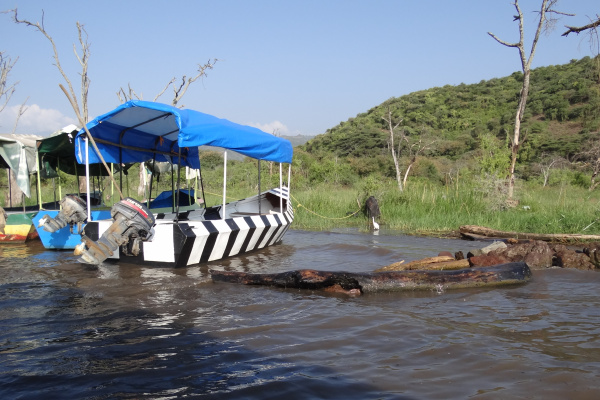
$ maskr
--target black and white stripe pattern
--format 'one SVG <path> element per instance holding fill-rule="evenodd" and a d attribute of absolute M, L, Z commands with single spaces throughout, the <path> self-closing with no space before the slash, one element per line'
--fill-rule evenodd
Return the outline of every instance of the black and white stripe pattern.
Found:
<path fill-rule="evenodd" d="M 194 264 L 217 260 L 259 249 L 269 246 L 280 241 L 292 222 L 293 218 L 292 213 L 286 212 L 282 214 L 261 215 L 238 217 L 222 220 L 191 222 L 187 225 L 191 233 L 187 239 L 193 243 L 190 253 L 185 265 Z M 182 266 L 183 257 L 178 264 Z"/>
<path fill-rule="evenodd" d="M 291 208 L 283 213 L 245 216 L 214 220 L 175 222 L 171 220 L 157 219 L 155 224 L 153 237 L 149 240 L 142 243 L 142 253 L 136 257 L 129 257 L 115 252 L 110 258 L 143 265 L 162 265 L 185 266 L 217 260 L 264 248 L 280 241 L 288 230 L 293 220 L 293 212 Z M 107 220 L 89 223 L 86 227 L 86 234 L 95 241 L 104 231 L 110 227 L 112 220 Z"/>

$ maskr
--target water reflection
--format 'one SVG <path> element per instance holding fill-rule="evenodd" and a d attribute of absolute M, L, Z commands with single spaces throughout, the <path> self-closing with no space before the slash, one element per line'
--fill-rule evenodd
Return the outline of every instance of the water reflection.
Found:
<path fill-rule="evenodd" d="M 274 272 L 305 268 L 368 271 L 393 262 L 435 255 L 441 250 L 464 251 L 477 244 L 468 242 L 369 234 L 290 231 L 281 245 L 223 261 L 177 269 L 143 267 L 127 263 L 86 266 L 76 263 L 69 254 L 26 249 L 26 257 L 4 257 L 0 270 L 0 391 L 4 398 L 31 398 L 42 395 L 48 398 L 249 398 L 330 398 L 334 399 L 417 398 L 596 398 L 600 388 L 596 375 L 600 364 L 600 273 L 558 270 L 536 271 L 528 285 L 506 288 L 369 294 L 356 298 L 317 292 L 211 283 L 209 269 L 216 268 L 239 271 Z"/>

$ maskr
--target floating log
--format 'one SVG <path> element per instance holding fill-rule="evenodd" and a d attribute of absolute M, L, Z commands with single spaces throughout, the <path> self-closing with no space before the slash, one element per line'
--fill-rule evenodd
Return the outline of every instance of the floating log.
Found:
<path fill-rule="evenodd" d="M 496 230 L 485 227 L 472 225 L 466 225 L 459 228 L 459 229 L 462 236 L 470 239 L 486 237 L 489 238 L 509 238 L 546 241 L 551 242 L 560 242 L 564 243 L 584 241 L 600 241 L 600 235 L 566 234 L 544 234 L 528 233 L 505 231 Z"/>
<path fill-rule="evenodd" d="M 465 259 L 461 260 L 457 260 L 453 257 L 447 256 L 439 256 L 435 257 L 431 257 L 413 261 L 407 263 L 401 262 L 394 263 L 384 267 L 375 270 L 374 272 L 393 271 L 416 270 L 446 270 L 467 268 L 470 267 L 469 261 Z"/>
<path fill-rule="evenodd" d="M 240 272 L 218 271 L 214 270 L 210 271 L 214 282 L 225 282 L 249 285 L 262 285 L 286 288 L 332 291 L 358 295 L 366 292 L 420 290 L 426 289 L 442 291 L 448 289 L 459 288 L 508 285 L 527 282 L 531 276 L 531 271 L 525 262 L 515 262 L 489 267 L 478 267 L 446 271 L 430 270 L 393 271 L 369 273 L 359 273 L 328 271 L 321 271 L 305 269 L 273 274 L 255 274 Z"/>

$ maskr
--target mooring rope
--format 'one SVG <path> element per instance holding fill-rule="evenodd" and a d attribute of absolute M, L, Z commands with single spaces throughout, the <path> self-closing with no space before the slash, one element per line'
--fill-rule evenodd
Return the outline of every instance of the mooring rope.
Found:
<path fill-rule="evenodd" d="M 361 207 L 353 213 L 344 217 L 329 217 L 321 215 L 309 209 L 298 201 L 294 196 L 290 194 L 291 197 L 297 202 L 297 206 L 298 208 L 302 207 L 303 208 L 307 211 L 321 218 L 333 220 L 341 220 L 349 218 L 357 214 L 357 213 L 361 211 Z"/>

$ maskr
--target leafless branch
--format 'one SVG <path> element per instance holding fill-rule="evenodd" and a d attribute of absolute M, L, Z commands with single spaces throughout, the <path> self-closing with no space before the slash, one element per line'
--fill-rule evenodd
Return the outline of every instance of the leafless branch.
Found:
<path fill-rule="evenodd" d="M 144 95 L 139 95 L 132 89 L 130 84 L 128 84 L 128 90 L 127 94 L 123 88 L 122 88 L 116 93 L 120 101 L 120 103 L 124 103 L 130 100 L 133 100 L 134 98 L 138 100 L 142 100 L 143 96 Z"/>
<path fill-rule="evenodd" d="M 82 114 L 84 121 L 88 122 L 88 104 L 87 100 L 88 96 L 90 81 L 87 71 L 88 69 L 88 64 L 90 53 L 89 49 L 90 45 L 88 41 L 88 35 L 83 25 L 77 22 L 78 36 L 79 41 L 82 51 L 82 56 L 79 55 L 74 44 L 73 46 L 73 50 L 82 68 L 81 79 L 81 88 L 82 108 L 83 106 Z M 85 40 L 83 39 L 85 34 Z"/>
<path fill-rule="evenodd" d="M 0 52 L 0 112 L 3 110 L 10 100 L 16 89 L 18 82 L 11 84 L 13 85 L 8 86 L 8 79 L 10 72 L 15 64 L 17 62 L 18 58 L 13 61 L 8 57 L 6 56 L 4 52 Z"/>
<path fill-rule="evenodd" d="M 219 59 L 213 59 L 204 64 L 205 65 L 198 64 L 198 73 L 194 76 L 189 78 L 184 75 L 181 79 L 181 84 L 178 86 L 175 85 L 176 77 L 172 78 L 171 80 L 159 94 L 155 97 L 154 101 L 156 101 L 166 90 L 169 86 L 173 85 L 174 96 L 171 104 L 176 107 L 178 103 L 182 98 L 188 89 L 191 84 L 201 77 L 207 76 L 207 71 L 212 69 L 218 60 Z"/>
<path fill-rule="evenodd" d="M 589 24 L 580 27 L 566 26 L 565 27 L 569 29 L 563 33 L 562 36 L 567 36 L 571 33 L 576 33 L 578 34 L 584 31 L 589 30 L 596 30 L 600 25 L 600 16 L 596 15 L 597 19 Z"/>
<path fill-rule="evenodd" d="M 21 117 L 28 109 L 25 105 L 29 99 L 29 96 L 21 105 L 19 109 L 16 117 L 14 126 L 12 132 L 12 134 L 15 134 L 18 123 Z"/>
<path fill-rule="evenodd" d="M 170 85 L 174 83 L 176 78 L 172 78 L 163 89 L 156 97 L 155 95 L 154 101 L 156 101 L 159 97 L 163 95 Z"/>

